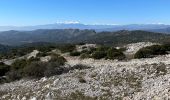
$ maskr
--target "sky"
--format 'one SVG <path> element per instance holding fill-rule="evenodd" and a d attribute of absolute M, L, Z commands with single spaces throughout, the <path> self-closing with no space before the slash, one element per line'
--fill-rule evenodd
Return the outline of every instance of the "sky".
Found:
<path fill-rule="evenodd" d="M 120 25 L 129 24 L 156 24 L 160 23 L 165 24 L 170 24 L 170 0 L 0 0 L 0 26 L 11 26 L 9 25 L 17 26 L 38 25 L 47 24 L 51 24 L 59 22 L 78 22 L 86 24 L 122 24 Z"/>

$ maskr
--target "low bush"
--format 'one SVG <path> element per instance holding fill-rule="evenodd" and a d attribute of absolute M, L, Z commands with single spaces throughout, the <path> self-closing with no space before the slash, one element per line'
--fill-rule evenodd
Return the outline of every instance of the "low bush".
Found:
<path fill-rule="evenodd" d="M 122 52 L 126 51 L 128 49 L 124 47 L 117 49 Z"/>
<path fill-rule="evenodd" d="M 28 63 L 26 59 L 18 59 L 14 61 L 11 66 L 11 69 L 15 70 L 19 70 L 24 68 Z"/>
<path fill-rule="evenodd" d="M 77 69 L 79 70 L 91 68 L 89 66 L 81 64 L 76 64 L 78 65 L 74 65 L 72 68 L 72 70 Z"/>
<path fill-rule="evenodd" d="M 3 64 L 5 63 L 0 62 L 0 76 L 4 76 L 10 69 L 10 66 Z"/>
<path fill-rule="evenodd" d="M 106 53 L 105 51 L 96 51 L 92 53 L 92 58 L 97 59 L 105 58 L 107 54 Z"/>
<path fill-rule="evenodd" d="M 63 45 L 58 47 L 58 48 L 62 53 L 71 52 L 75 50 L 76 46 L 72 44 L 67 44 Z"/>
<path fill-rule="evenodd" d="M 116 59 L 121 60 L 125 59 L 125 55 L 124 55 L 122 51 L 121 53 L 121 51 L 114 48 L 110 48 L 107 52 L 107 57 L 105 58 L 110 59 Z"/>
<path fill-rule="evenodd" d="M 170 44 L 165 44 L 161 46 L 163 47 L 163 49 L 167 50 L 165 51 L 170 51 Z"/>
<path fill-rule="evenodd" d="M 80 56 L 81 59 L 90 58 L 90 55 L 86 53 L 82 53 Z"/>
<path fill-rule="evenodd" d="M 169 47 L 164 45 L 152 45 L 154 46 L 149 46 L 141 49 L 137 52 L 136 53 L 134 56 L 134 58 L 149 58 L 153 57 L 157 55 L 162 55 L 167 54 L 167 51 L 169 51 Z"/>
<path fill-rule="evenodd" d="M 41 62 L 35 62 L 31 63 L 31 64 L 26 66 L 23 70 L 24 76 L 28 77 L 39 78 L 44 76 L 44 73 L 46 69 L 46 64 L 45 64 Z"/>
<path fill-rule="evenodd" d="M 87 49 L 87 46 L 83 46 L 82 49 Z"/>
<path fill-rule="evenodd" d="M 54 55 L 52 56 L 51 57 L 51 58 L 49 62 L 56 62 L 60 64 L 58 65 L 64 65 L 67 60 L 62 56 L 58 55 Z"/>
<path fill-rule="evenodd" d="M 46 76 L 49 77 L 55 75 L 59 75 L 63 73 L 67 72 L 67 69 L 62 66 L 65 64 L 66 60 L 65 58 L 59 55 L 55 54 L 56 55 L 51 55 L 51 60 L 48 62 L 44 63 L 39 61 L 35 61 L 26 66 L 23 71 L 24 75 L 24 76 L 29 77 L 38 78 Z"/>
<path fill-rule="evenodd" d="M 55 75 L 62 75 L 60 74 L 65 73 L 69 71 L 69 69 L 62 66 L 57 62 L 50 62 L 52 63 L 48 63 L 46 66 L 46 69 L 44 73 L 44 76 L 49 77 Z"/>
<path fill-rule="evenodd" d="M 104 58 L 109 59 L 116 59 L 121 60 L 126 58 L 124 54 L 123 53 L 123 52 L 125 49 L 126 48 L 116 49 L 112 47 L 105 46 L 101 46 L 97 48 L 93 48 L 89 50 L 91 51 L 82 51 L 82 55 L 81 53 L 80 58 L 84 59 L 85 58 L 91 58 L 89 57 L 96 59 L 100 59 Z"/>
<path fill-rule="evenodd" d="M 82 49 L 81 54 L 84 53 L 89 53 L 89 51 L 87 50 L 83 50 Z"/>
<path fill-rule="evenodd" d="M 134 58 L 146 58 L 153 57 L 153 51 L 149 49 L 144 48 L 142 49 L 141 49 L 137 52 L 135 53 Z"/>
<path fill-rule="evenodd" d="M 97 50 L 97 48 L 92 47 L 90 48 L 89 49 L 87 53 L 90 54 L 91 54 Z"/>
<path fill-rule="evenodd" d="M 80 56 L 81 53 L 77 51 L 72 51 L 74 52 L 70 52 L 70 56 Z"/>
<path fill-rule="evenodd" d="M 78 43 L 78 45 L 85 45 L 87 43 L 80 42 L 82 43 Z"/>
<path fill-rule="evenodd" d="M 43 52 L 41 52 L 37 54 L 37 57 L 43 57 L 47 56 L 47 53 Z"/>
<path fill-rule="evenodd" d="M 32 57 L 27 60 L 28 62 L 27 63 L 33 62 L 36 61 L 40 61 L 40 58 L 38 57 Z"/>
<path fill-rule="evenodd" d="M 9 82 L 21 79 L 23 76 L 22 77 L 22 72 L 18 70 L 12 70 L 7 73 L 6 74 L 6 80 Z"/>
<path fill-rule="evenodd" d="M 8 82 L 6 78 L 7 77 L 0 77 L 0 84 L 7 83 Z"/>
<path fill-rule="evenodd" d="M 105 46 L 101 46 L 97 48 L 97 51 L 106 51 L 111 47 Z"/>

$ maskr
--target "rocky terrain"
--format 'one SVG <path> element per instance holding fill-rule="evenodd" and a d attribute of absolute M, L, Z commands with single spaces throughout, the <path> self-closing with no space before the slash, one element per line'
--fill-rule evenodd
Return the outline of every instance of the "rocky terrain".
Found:
<path fill-rule="evenodd" d="M 146 42 L 140 42 L 138 43 L 134 43 L 123 46 L 128 49 L 124 52 L 127 54 L 134 54 L 141 48 L 153 45 L 156 45 L 158 43 Z"/>
<path fill-rule="evenodd" d="M 0 94 L 1 100 L 168 100 L 170 96 L 170 54 L 159 56 L 153 58 L 137 59 L 133 59 L 126 61 L 108 60 L 100 59 L 102 60 L 86 59 L 81 59 L 78 57 L 71 57 L 65 54 L 62 55 L 67 59 L 67 63 L 63 66 L 68 67 L 72 67 L 75 65 L 86 65 L 86 68 L 82 69 L 78 69 L 72 70 L 67 73 L 50 77 L 44 77 L 40 79 L 24 79 L 17 81 L 0 85 Z M 150 46 L 156 43 L 149 43 L 141 42 L 143 43 L 128 44 L 127 47 L 126 53 L 133 54 L 138 50 L 143 47 Z M 35 51 L 29 55 L 33 55 L 32 56 L 36 55 L 37 51 Z M 49 59 L 47 56 L 46 58 L 42 58 L 42 61 L 45 61 Z M 95 45 L 90 45 L 93 46 Z"/>

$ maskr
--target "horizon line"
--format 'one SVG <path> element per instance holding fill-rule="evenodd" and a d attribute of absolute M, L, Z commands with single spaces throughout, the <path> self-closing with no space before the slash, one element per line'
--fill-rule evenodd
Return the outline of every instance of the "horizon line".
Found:
<path fill-rule="evenodd" d="M 119 26 L 134 25 L 170 25 L 170 24 L 158 23 L 139 23 L 125 24 L 112 24 L 98 23 L 88 24 L 82 23 L 79 21 L 58 21 L 55 23 L 49 23 L 45 24 L 44 22 L 44 24 L 30 25 L 0 25 L 0 27 L 22 27 L 37 26 L 47 25 L 60 24 L 73 24 L 77 25 L 75 24 L 89 25 L 104 25 L 108 26 L 106 25 L 111 26 Z"/>

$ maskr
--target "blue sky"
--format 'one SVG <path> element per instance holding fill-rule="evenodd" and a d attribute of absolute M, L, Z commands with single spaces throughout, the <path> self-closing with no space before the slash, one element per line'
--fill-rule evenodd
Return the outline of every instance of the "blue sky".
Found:
<path fill-rule="evenodd" d="M 170 24 L 170 0 L 0 0 L 0 26 L 9 25 L 22 26 L 29 25 L 50 24 L 58 22 L 71 21 L 78 21 L 82 23 L 89 24 L 142 24 L 159 23 Z"/>

